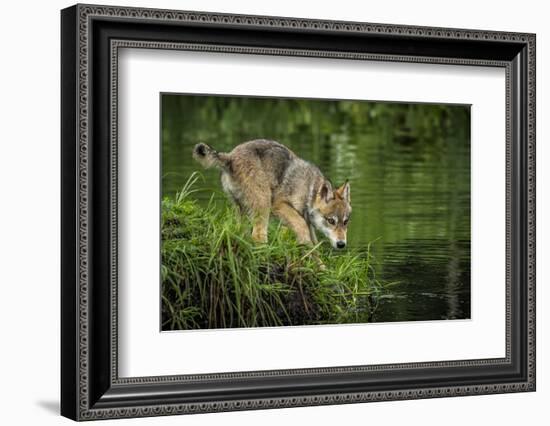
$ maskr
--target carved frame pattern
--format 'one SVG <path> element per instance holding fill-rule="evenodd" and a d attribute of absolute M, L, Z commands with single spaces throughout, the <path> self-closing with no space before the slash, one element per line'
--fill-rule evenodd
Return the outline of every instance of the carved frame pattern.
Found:
<path fill-rule="evenodd" d="M 348 403 L 526 391 L 535 390 L 535 38 L 533 34 L 424 27 L 272 17 L 82 5 L 76 5 L 76 13 L 78 25 L 77 32 L 77 146 L 76 172 L 77 182 L 77 265 L 76 290 L 77 352 L 76 375 L 77 407 L 73 418 L 80 420 L 167 415 L 176 414 Z M 321 395 L 261 398 L 194 403 L 168 403 L 135 407 L 95 408 L 90 400 L 89 371 L 90 338 L 89 331 L 89 244 L 90 192 L 89 133 L 90 91 L 89 70 L 90 56 L 90 22 L 96 18 L 113 18 L 146 22 L 200 23 L 230 26 L 308 30 L 343 33 L 382 34 L 386 36 L 405 35 L 430 39 L 503 41 L 525 45 L 527 50 L 527 174 L 526 191 L 528 240 L 527 249 L 527 362 L 527 380 L 479 386 L 454 386 L 369 392 L 331 393 Z M 111 40 L 110 88 L 111 92 L 111 255 L 111 342 L 112 348 L 110 378 L 113 385 L 164 383 L 232 378 L 317 374 L 329 374 L 335 372 L 500 364 L 510 362 L 511 320 L 510 304 L 511 294 L 510 286 L 511 168 L 512 156 L 510 140 L 513 129 L 510 128 L 511 100 L 511 64 L 505 61 L 338 52 L 184 43 L 158 42 L 139 40 Z M 118 49 L 123 47 L 190 50 L 250 54 L 311 56 L 346 59 L 439 63 L 504 67 L 506 71 L 507 198 L 506 323 L 506 358 L 427 363 L 382 365 L 358 367 L 330 367 L 319 369 L 285 370 L 190 376 L 171 376 L 136 378 L 117 378 L 117 295 L 116 291 L 117 267 L 117 210 L 117 147 L 116 139 Z"/>

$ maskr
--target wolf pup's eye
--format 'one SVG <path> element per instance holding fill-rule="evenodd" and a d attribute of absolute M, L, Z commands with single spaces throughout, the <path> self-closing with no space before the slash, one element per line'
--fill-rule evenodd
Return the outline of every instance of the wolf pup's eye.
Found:
<path fill-rule="evenodd" d="M 343 225 L 346 226 L 348 223 L 349 219 L 347 218 L 343 221 Z"/>
<path fill-rule="evenodd" d="M 335 224 L 335 220 L 332 218 L 325 218 L 327 222 L 331 225 L 334 225 Z"/>

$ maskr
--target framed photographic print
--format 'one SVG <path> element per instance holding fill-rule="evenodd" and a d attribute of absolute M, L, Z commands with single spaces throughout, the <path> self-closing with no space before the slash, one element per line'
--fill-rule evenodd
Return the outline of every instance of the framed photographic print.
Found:
<path fill-rule="evenodd" d="M 528 391 L 535 391 L 535 35 L 517 33 L 84 5 L 77 5 L 61 11 L 62 85 L 62 368 L 61 413 L 74 420 L 132 417 Z"/>

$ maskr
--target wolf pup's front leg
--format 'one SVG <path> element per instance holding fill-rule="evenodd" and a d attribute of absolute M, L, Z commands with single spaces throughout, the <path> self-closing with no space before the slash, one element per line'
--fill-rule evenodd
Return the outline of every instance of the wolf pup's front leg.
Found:
<path fill-rule="evenodd" d="M 298 213 L 295 209 L 285 202 L 280 202 L 273 205 L 273 213 L 278 217 L 292 229 L 296 235 L 297 240 L 299 244 L 313 245 L 313 241 L 311 239 L 310 229 L 303 216 Z"/>

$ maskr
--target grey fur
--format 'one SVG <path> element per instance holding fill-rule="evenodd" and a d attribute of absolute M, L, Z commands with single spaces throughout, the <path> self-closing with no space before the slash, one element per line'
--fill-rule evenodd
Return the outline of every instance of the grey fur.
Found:
<path fill-rule="evenodd" d="M 339 190 L 334 191 L 330 183 L 316 166 L 300 158 L 284 145 L 272 140 L 257 139 L 237 145 L 230 153 L 219 153 L 209 146 L 202 143 L 196 145 L 193 152 L 194 158 L 206 168 L 215 167 L 221 171 L 221 181 L 223 189 L 240 208 L 251 216 L 254 222 L 253 237 L 259 241 L 267 241 L 267 221 L 270 211 L 287 223 L 296 232 L 299 242 L 310 244 L 316 241 L 314 227 L 328 237 L 334 247 L 345 242 L 345 226 L 329 226 L 325 221 L 326 214 L 321 210 L 329 208 L 334 216 L 348 216 L 351 209 L 349 202 L 349 184 L 347 188 L 347 199 L 343 198 Z"/>

